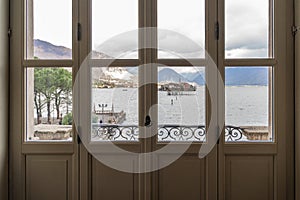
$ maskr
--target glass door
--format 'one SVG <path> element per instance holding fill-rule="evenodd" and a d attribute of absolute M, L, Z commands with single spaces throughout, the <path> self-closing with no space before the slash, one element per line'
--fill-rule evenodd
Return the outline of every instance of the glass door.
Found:
<path fill-rule="evenodd" d="M 281 95 L 284 90 L 279 84 L 285 83 L 287 73 L 279 73 L 285 72 L 283 51 L 285 42 L 279 39 L 283 29 L 279 28 L 283 26 L 274 13 L 282 14 L 280 2 L 266 1 L 261 4 L 254 4 L 247 2 L 240 3 L 228 1 L 207 1 L 195 0 L 185 4 L 181 1 L 113 1 L 108 3 L 97 0 L 91 0 L 81 5 L 81 30 L 90 30 L 82 35 L 80 47 L 80 66 L 79 74 L 88 85 L 80 84 L 80 104 L 87 113 L 80 116 L 86 123 L 87 130 L 78 134 L 85 134 L 81 149 L 81 168 L 84 175 L 82 179 L 90 183 L 90 187 L 83 190 L 82 195 L 91 195 L 92 199 L 108 197 L 115 198 L 137 198 L 141 196 L 146 198 L 169 199 L 183 198 L 196 199 L 241 199 L 244 194 L 260 199 L 272 199 L 275 194 L 282 194 L 274 185 L 281 185 L 277 180 L 283 178 L 279 171 L 285 168 L 285 163 L 277 161 L 284 159 L 286 132 L 283 116 L 292 117 L 288 115 L 278 115 L 287 101 L 291 94 Z M 117 186 L 123 190 L 112 194 L 110 189 Z M 263 193 L 251 193 L 260 188 L 264 188 Z M 114 12 L 123 18 L 115 18 Z M 241 186 L 245 179 L 249 181 Z"/>
<path fill-rule="evenodd" d="M 219 18 L 220 26 L 225 28 L 221 33 L 218 55 L 220 63 L 219 67 L 225 82 L 225 97 L 224 101 L 225 115 L 225 130 L 220 140 L 219 157 L 219 192 L 222 199 L 242 199 L 246 197 L 250 199 L 261 199 L 288 198 L 283 197 L 286 185 L 281 183 L 284 178 L 282 169 L 288 166 L 285 153 L 287 142 L 291 136 L 289 133 L 292 129 L 286 119 L 290 120 L 293 116 L 283 110 L 292 108 L 292 90 L 286 91 L 285 87 L 290 84 L 287 77 L 292 76 L 288 71 L 293 68 L 291 64 L 286 63 L 285 52 L 289 51 L 284 40 L 282 40 L 285 24 L 281 22 L 280 17 L 284 15 L 283 2 L 270 0 L 256 2 L 244 0 L 240 1 L 226 0 L 220 2 L 219 9 Z"/>
<path fill-rule="evenodd" d="M 214 145 L 217 141 L 218 135 L 217 129 L 218 119 L 216 114 L 212 115 L 212 110 L 217 111 L 218 99 L 216 79 L 217 73 L 216 1 L 194 0 L 187 4 L 180 1 L 158 1 L 116 0 L 108 2 L 92 0 L 82 4 L 81 26 L 82 30 L 90 30 L 82 35 L 81 46 L 81 65 L 77 74 L 80 91 L 78 95 L 79 107 L 84 107 L 80 112 L 80 122 L 85 131 L 79 131 L 83 144 L 81 148 L 81 167 L 87 174 L 90 170 L 93 175 L 83 179 L 91 182 L 92 199 L 104 198 L 109 196 L 115 198 L 133 197 L 152 194 L 161 197 L 171 198 L 177 195 L 181 196 L 189 194 L 191 199 L 211 197 L 216 197 L 217 151 Z M 108 189 L 116 186 L 123 188 L 121 192 L 112 194 Z M 172 176 L 178 176 L 172 187 L 165 184 Z M 180 187 L 193 181 L 193 187 L 180 191 Z M 178 175 L 182 169 L 193 165 L 192 170 L 186 171 L 185 175 Z M 201 158 L 206 157 L 199 160 L 199 152 L 202 148 Z M 179 192 L 170 191 L 177 187 Z M 209 124 L 213 124 L 212 128 L 208 131 Z M 104 184 L 105 179 L 111 179 Z M 207 188 L 211 193 L 206 192 Z"/>
<path fill-rule="evenodd" d="M 249 1 L 217 0 L 190 0 L 185 2 L 177 0 L 89 0 L 85 1 L 73 0 L 25 0 L 11 2 L 11 56 L 10 70 L 11 85 L 10 128 L 12 199 L 205 199 L 287 199 L 293 192 L 293 130 L 294 124 L 292 36 L 289 30 L 292 23 L 292 7 L 289 2 L 272 0 Z"/>

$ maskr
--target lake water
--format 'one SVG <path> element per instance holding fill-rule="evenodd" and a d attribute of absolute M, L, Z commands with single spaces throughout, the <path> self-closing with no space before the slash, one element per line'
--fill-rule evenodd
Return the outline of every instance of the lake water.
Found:
<path fill-rule="evenodd" d="M 228 86 L 226 89 L 226 108 L 225 106 L 226 114 L 226 125 L 243 126 L 268 126 L 269 101 L 268 86 Z M 159 91 L 159 101 L 158 110 L 159 108 L 158 124 L 168 124 L 191 125 L 205 125 L 205 92 L 204 87 L 198 87 L 196 92 L 190 92 L 189 95 L 168 96 L 167 92 Z M 92 103 L 95 104 L 96 109 L 101 109 L 97 104 L 107 104 L 106 110 L 111 110 L 112 104 L 116 112 L 124 110 L 126 113 L 126 120 L 121 124 L 128 125 L 137 125 L 138 119 L 138 99 L 137 88 L 114 88 L 112 89 L 92 89 Z"/>

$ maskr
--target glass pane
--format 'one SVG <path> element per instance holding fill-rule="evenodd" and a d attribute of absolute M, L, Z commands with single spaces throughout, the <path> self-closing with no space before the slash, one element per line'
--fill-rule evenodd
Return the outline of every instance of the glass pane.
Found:
<path fill-rule="evenodd" d="M 138 67 L 96 67 L 92 69 L 92 109 L 91 114 L 92 132 L 91 139 L 97 141 L 101 140 L 124 141 L 138 141 Z"/>
<path fill-rule="evenodd" d="M 272 67 L 226 67 L 225 83 L 226 109 L 225 107 L 226 115 L 226 119 L 225 121 L 226 125 L 225 138 L 227 142 L 238 142 L 269 141 L 273 141 L 272 128 Z"/>
<path fill-rule="evenodd" d="M 245 0 L 225 0 L 225 58 L 266 58 L 272 55 L 269 52 L 273 50 L 270 47 L 270 25 L 269 21 L 270 17 L 269 6 L 269 0 L 257 0 L 253 1 Z"/>
<path fill-rule="evenodd" d="M 158 123 L 159 128 L 158 131 L 158 140 L 161 141 L 205 141 L 205 118 L 206 114 L 205 103 L 205 67 L 159 67 L 158 70 Z"/>
<path fill-rule="evenodd" d="M 25 40 L 26 55 L 25 55 L 27 59 L 72 59 L 72 0 L 27 0 L 26 13 L 26 42 Z"/>
<path fill-rule="evenodd" d="M 159 47 L 158 56 L 160 58 L 176 58 L 180 57 L 187 58 L 202 58 L 205 56 L 205 52 L 202 50 L 205 50 L 205 0 L 191 0 L 187 1 L 177 0 L 158 0 L 157 3 L 158 15 L 157 19 L 158 27 L 158 49 Z"/>
<path fill-rule="evenodd" d="M 98 59 L 105 58 L 138 58 L 138 0 L 111 0 L 107 1 L 97 0 L 92 0 L 92 43 L 93 57 Z"/>
<path fill-rule="evenodd" d="M 25 72 L 26 78 L 26 91 L 25 95 L 26 99 L 26 127 L 27 131 L 26 140 L 29 141 L 72 141 L 72 68 L 27 68 Z"/>

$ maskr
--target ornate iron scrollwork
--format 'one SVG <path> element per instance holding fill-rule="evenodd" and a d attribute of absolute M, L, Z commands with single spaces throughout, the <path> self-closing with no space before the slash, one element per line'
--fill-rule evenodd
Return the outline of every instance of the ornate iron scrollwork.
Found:
<path fill-rule="evenodd" d="M 96 139 L 105 140 L 118 141 L 134 141 L 138 140 L 139 133 L 138 132 L 138 128 L 137 126 L 129 125 L 120 126 L 116 125 L 106 125 L 98 124 L 92 126 L 92 137 Z"/>
<path fill-rule="evenodd" d="M 160 125 L 158 128 L 158 141 L 162 142 L 165 141 L 195 141 L 202 142 L 206 141 L 206 130 L 205 126 L 189 126 L 167 125 Z M 92 138 L 102 140 L 121 141 L 137 141 L 139 136 L 138 126 L 132 125 L 107 125 L 97 124 L 92 126 Z M 242 141 L 244 134 L 244 129 L 239 127 L 231 126 L 225 126 L 225 142 L 231 142 Z"/>
<path fill-rule="evenodd" d="M 160 125 L 158 128 L 158 140 L 161 141 L 200 141 L 202 142 L 206 140 L 206 135 L 205 126 L 189 126 L 167 125 Z M 138 126 L 132 125 L 112 125 L 96 124 L 92 124 L 92 138 L 101 140 L 122 141 L 134 141 L 138 140 L 139 133 L 138 130 Z"/>
<path fill-rule="evenodd" d="M 225 141 L 228 142 L 234 142 L 239 141 L 243 139 L 244 131 L 242 128 L 233 126 L 226 126 L 225 129 Z"/>
<path fill-rule="evenodd" d="M 202 142 L 206 140 L 206 135 L 205 126 L 187 126 L 169 125 L 163 125 L 158 127 L 158 137 L 159 141 L 200 141 Z"/>

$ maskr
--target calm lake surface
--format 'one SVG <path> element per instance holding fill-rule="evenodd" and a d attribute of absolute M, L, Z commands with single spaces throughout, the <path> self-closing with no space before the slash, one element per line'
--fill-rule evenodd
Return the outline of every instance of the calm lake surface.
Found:
<path fill-rule="evenodd" d="M 268 86 L 230 86 L 226 88 L 226 105 L 225 109 L 226 113 L 226 125 L 243 126 L 268 126 L 269 101 Z M 203 86 L 198 87 L 196 92 L 190 92 L 185 95 L 169 96 L 165 91 L 159 91 L 159 103 L 158 107 L 159 113 L 158 120 L 158 124 L 169 124 L 192 125 L 205 125 L 205 91 Z M 97 104 L 107 104 L 106 110 L 111 110 L 113 105 L 115 113 L 123 110 L 126 114 L 126 120 L 122 123 L 128 125 L 137 124 L 138 120 L 138 99 L 137 88 L 114 88 L 112 89 L 92 89 L 92 108 L 95 103 L 96 109 L 101 109 Z"/>

